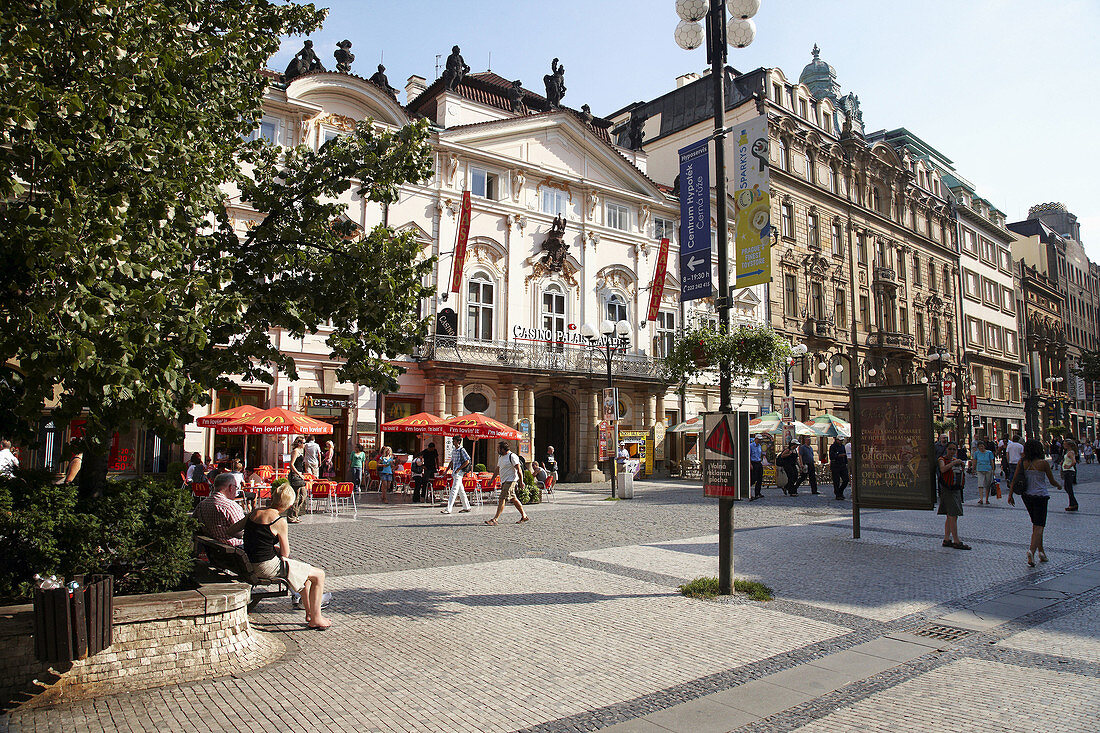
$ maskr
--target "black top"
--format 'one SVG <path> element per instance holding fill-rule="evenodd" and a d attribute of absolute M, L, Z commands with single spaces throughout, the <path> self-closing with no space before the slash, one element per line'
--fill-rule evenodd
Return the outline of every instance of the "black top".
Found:
<path fill-rule="evenodd" d="M 304 473 L 305 471 L 304 454 L 299 454 L 294 462 L 294 467 L 296 471 L 300 473 Z"/>
<path fill-rule="evenodd" d="M 847 457 L 845 445 L 842 443 L 835 442 L 830 444 L 828 452 L 830 462 L 842 466 L 847 464 Z"/>
<path fill-rule="evenodd" d="M 421 454 L 424 461 L 424 465 L 425 471 L 434 473 L 437 469 L 438 465 L 438 451 L 434 449 L 425 449 Z"/>
<path fill-rule="evenodd" d="M 281 516 L 267 524 L 255 522 L 251 517 L 246 522 L 243 535 L 243 547 L 251 562 L 258 563 L 273 559 L 277 556 L 278 536 L 270 529 L 274 523 L 285 518 Z"/>
<path fill-rule="evenodd" d="M 792 452 L 784 457 L 781 453 L 776 459 L 775 463 L 789 474 L 797 474 L 798 470 L 798 459 L 796 454 Z"/>

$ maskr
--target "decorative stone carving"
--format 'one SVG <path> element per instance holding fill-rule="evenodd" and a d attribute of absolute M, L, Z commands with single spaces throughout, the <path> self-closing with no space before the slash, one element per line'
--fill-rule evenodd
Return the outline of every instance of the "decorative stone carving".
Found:
<path fill-rule="evenodd" d="M 446 210 L 449 215 L 453 218 L 457 215 L 459 208 L 459 204 L 453 200 L 448 198 L 443 200 L 441 211 Z"/>
<path fill-rule="evenodd" d="M 566 224 L 564 219 L 559 214 L 554 220 L 546 239 L 541 246 L 543 254 L 538 263 L 551 272 L 560 272 L 562 268 L 565 258 L 568 253 L 568 245 L 564 240 L 564 236 Z"/>
<path fill-rule="evenodd" d="M 526 175 L 521 169 L 515 169 L 512 173 L 512 195 L 513 201 L 518 202 L 520 201 L 522 190 L 526 180 Z"/>
<path fill-rule="evenodd" d="M 513 214 L 508 217 L 509 226 L 515 226 L 522 232 L 527 225 L 528 221 L 527 216 L 522 214 Z"/>
<path fill-rule="evenodd" d="M 385 74 L 385 67 L 382 63 L 378 64 L 376 73 L 368 79 L 379 86 L 395 99 L 397 96 L 398 90 L 390 86 L 388 82 L 388 79 Z"/>
<path fill-rule="evenodd" d="M 459 160 L 458 155 L 454 153 L 450 153 L 446 165 L 447 184 L 452 187 L 454 186 L 455 177 L 459 166 Z"/>
<path fill-rule="evenodd" d="M 318 122 L 327 125 L 343 132 L 349 132 L 353 130 L 356 123 L 354 119 L 347 116 L 331 113 L 320 118 Z"/>
<path fill-rule="evenodd" d="M 346 39 L 337 43 L 337 48 L 333 55 L 336 60 L 336 71 L 341 73 L 350 74 L 351 70 L 351 65 L 355 59 L 355 55 L 351 53 L 352 42 Z"/>
<path fill-rule="evenodd" d="M 586 216 L 588 220 L 593 220 L 594 216 L 599 204 L 599 196 L 594 192 L 590 192 L 587 197 L 587 209 Z"/>
<path fill-rule="evenodd" d="M 564 82 L 564 66 L 559 64 L 559 59 L 555 57 L 552 61 L 551 68 L 552 73 L 544 76 L 544 83 L 546 91 L 546 97 L 551 108 L 556 109 L 560 107 L 560 103 L 566 92 L 566 88 Z"/>
<path fill-rule="evenodd" d="M 593 231 L 589 230 L 585 236 L 591 246 L 595 251 L 600 240 L 600 236 L 598 232 Z"/>
<path fill-rule="evenodd" d="M 641 110 L 637 108 L 631 111 L 629 122 L 628 133 L 628 147 L 632 150 L 641 150 L 643 146 L 644 134 L 644 125 L 646 118 L 642 115 Z"/>
<path fill-rule="evenodd" d="M 534 280 L 550 276 L 557 275 L 575 291 L 575 295 L 579 300 L 579 286 L 576 278 L 577 270 L 567 261 L 563 261 L 560 271 L 554 272 L 545 267 L 540 261 L 535 263 L 533 267 L 533 271 L 524 278 L 525 292 L 529 291 L 530 283 Z"/>
<path fill-rule="evenodd" d="M 507 94 L 510 104 L 511 111 L 521 114 L 525 112 L 524 97 L 521 80 L 517 80 L 512 81 L 512 85 L 508 90 Z"/>
<path fill-rule="evenodd" d="M 644 234 L 647 230 L 648 224 L 650 219 L 651 213 L 649 205 L 643 205 L 639 210 L 638 218 L 639 226 L 639 231 Z"/>

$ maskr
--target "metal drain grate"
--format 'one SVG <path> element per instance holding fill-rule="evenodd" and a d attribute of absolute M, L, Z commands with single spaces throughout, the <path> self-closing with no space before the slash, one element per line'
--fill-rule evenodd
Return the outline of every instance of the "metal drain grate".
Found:
<path fill-rule="evenodd" d="M 960 628 L 936 624 L 927 624 L 912 631 L 912 633 L 918 636 L 926 637 L 942 641 L 956 641 L 969 635 L 974 632 L 969 630 Z"/>

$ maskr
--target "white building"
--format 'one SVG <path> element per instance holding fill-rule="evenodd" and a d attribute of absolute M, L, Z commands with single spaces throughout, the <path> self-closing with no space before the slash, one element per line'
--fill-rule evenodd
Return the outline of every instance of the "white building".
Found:
<path fill-rule="evenodd" d="M 399 202 L 386 208 L 349 198 L 348 214 L 366 231 L 383 222 L 398 230 L 413 230 L 426 254 L 439 258 L 429 283 L 435 294 L 424 306 L 433 323 L 425 352 L 408 357 L 398 393 L 382 397 L 358 385 L 338 383 L 321 334 L 298 341 L 277 333 L 272 336 L 298 363 L 299 381 L 278 379 L 271 389 L 244 386 L 243 396 L 216 400 L 210 408 L 195 408 L 196 416 L 246 400 L 262 406 L 288 406 L 332 422 L 338 453 L 345 457 L 358 439 L 369 443 L 384 420 L 424 411 L 446 416 L 479 410 L 530 435 L 519 448 L 539 461 L 553 444 L 565 479 L 602 478 L 596 459 L 601 390 L 608 385 L 604 355 L 584 345 L 580 327 L 608 320 L 629 323 L 628 348 L 614 358 L 611 371 L 620 396 L 620 429 L 647 432 L 659 472 L 678 457 L 672 441 L 664 441 L 664 428 L 718 405 L 717 383 L 691 385 L 683 396 L 669 390 L 659 375 L 659 362 L 686 321 L 715 320 L 709 301 L 680 304 L 677 272 L 679 204 L 669 187 L 647 177 L 647 155 L 613 144 L 607 120 L 566 108 L 552 108 L 544 97 L 524 89 L 513 112 L 512 83 L 492 73 L 469 74 L 450 91 L 441 79 L 426 87 L 421 77 L 410 77 L 404 106 L 379 85 L 349 73 L 317 72 L 269 86 L 260 133 L 278 145 L 318 145 L 369 117 L 379 126 L 400 127 L 421 116 L 430 119 L 436 172 L 428 182 L 404 186 Z M 472 193 L 471 227 L 457 292 L 450 292 L 463 191 Z M 646 321 L 660 238 L 669 237 L 668 273 L 656 321 Z M 238 440 L 191 427 L 184 449 L 212 455 L 219 449 L 239 450 Z M 735 293 L 735 314 L 763 322 L 762 293 Z M 564 217 L 564 256 L 549 258 L 543 246 L 556 216 Z M 274 462 L 281 444 L 257 441 L 250 461 Z M 738 409 L 759 413 L 763 400 L 758 384 L 752 394 L 740 395 Z M 398 449 L 415 449 L 425 442 L 413 436 L 388 435 L 384 440 Z M 240 206 L 232 211 L 243 231 L 255 214 Z M 484 443 L 475 458 L 485 462 Z"/>

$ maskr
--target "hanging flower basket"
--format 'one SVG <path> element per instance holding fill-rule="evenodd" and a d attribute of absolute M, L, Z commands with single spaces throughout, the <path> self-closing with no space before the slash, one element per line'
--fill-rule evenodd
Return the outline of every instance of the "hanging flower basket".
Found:
<path fill-rule="evenodd" d="M 779 365 L 789 352 L 790 344 L 768 327 L 742 325 L 728 332 L 707 327 L 699 327 L 683 333 L 665 359 L 666 378 L 672 383 L 683 384 L 690 378 L 710 369 L 717 368 L 724 362 L 729 365 L 731 375 L 736 381 L 745 382 L 756 375 L 776 382 Z"/>

